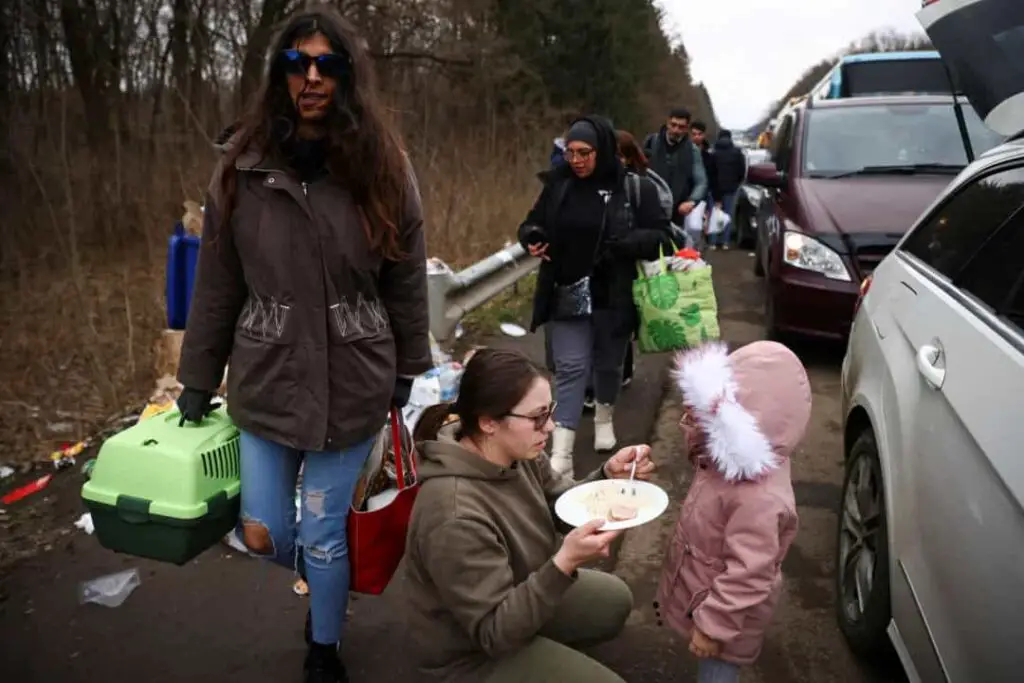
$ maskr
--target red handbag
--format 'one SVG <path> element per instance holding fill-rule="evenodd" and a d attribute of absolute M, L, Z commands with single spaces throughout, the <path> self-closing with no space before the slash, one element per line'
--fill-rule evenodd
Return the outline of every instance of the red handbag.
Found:
<path fill-rule="evenodd" d="M 372 511 L 360 511 L 353 508 L 349 512 L 347 529 L 351 572 L 351 592 L 373 595 L 380 595 L 390 582 L 404 554 L 407 532 L 414 502 L 419 491 L 419 484 L 414 454 L 410 454 L 409 463 L 412 475 L 412 484 L 406 483 L 402 452 L 402 431 L 404 426 L 397 408 L 392 408 L 390 419 L 392 446 L 395 458 L 395 471 L 398 488 L 397 496 L 383 508 Z"/>

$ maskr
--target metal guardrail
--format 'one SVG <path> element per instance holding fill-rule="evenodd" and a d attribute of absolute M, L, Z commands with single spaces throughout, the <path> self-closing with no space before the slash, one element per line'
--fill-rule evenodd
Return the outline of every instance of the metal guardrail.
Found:
<path fill-rule="evenodd" d="M 442 261 L 436 258 L 428 260 L 428 301 L 431 333 L 438 342 L 450 339 L 462 318 L 471 311 L 492 299 L 500 293 L 539 267 L 540 259 L 530 257 L 522 246 L 517 242 L 456 273 Z"/>

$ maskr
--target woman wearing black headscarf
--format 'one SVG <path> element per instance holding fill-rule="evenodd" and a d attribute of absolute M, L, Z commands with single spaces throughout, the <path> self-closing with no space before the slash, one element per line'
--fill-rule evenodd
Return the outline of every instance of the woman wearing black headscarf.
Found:
<path fill-rule="evenodd" d="M 625 171 L 618 157 L 615 131 L 609 122 L 599 117 L 583 117 L 573 123 L 566 137 L 565 159 L 569 164 L 552 170 L 537 201 L 519 230 L 519 240 L 533 255 L 542 259 L 534 302 L 532 330 L 548 324 L 555 370 L 557 404 L 551 458 L 552 467 L 559 473 L 572 473 L 575 433 L 582 413 L 585 391 L 592 373 L 597 403 L 595 418 L 595 451 L 610 451 L 617 445 L 613 427 L 613 408 L 621 387 L 622 367 L 628 341 L 634 328 L 636 312 L 631 292 L 638 259 L 657 259 L 661 245 L 670 248 L 669 221 L 662 211 L 656 187 L 645 179 L 641 184 L 641 200 L 634 210 L 627 201 L 624 183 Z"/>

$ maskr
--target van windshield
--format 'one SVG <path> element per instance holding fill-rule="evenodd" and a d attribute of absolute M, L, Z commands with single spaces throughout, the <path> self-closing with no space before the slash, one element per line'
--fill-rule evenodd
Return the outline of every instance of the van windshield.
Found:
<path fill-rule="evenodd" d="M 814 109 L 809 110 L 803 158 L 803 171 L 809 177 L 822 177 L 854 173 L 865 168 L 878 172 L 889 166 L 895 169 L 927 167 L 958 169 L 967 165 L 967 159 L 952 104 L 931 104 L 902 103 L 896 104 Z M 986 127 L 969 104 L 963 104 L 963 113 L 976 157 L 1002 142 L 1003 137 Z"/>

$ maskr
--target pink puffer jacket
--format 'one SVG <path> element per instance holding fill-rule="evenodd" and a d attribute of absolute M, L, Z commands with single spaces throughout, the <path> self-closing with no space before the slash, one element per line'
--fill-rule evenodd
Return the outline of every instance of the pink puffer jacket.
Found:
<path fill-rule="evenodd" d="M 675 374 L 687 410 L 682 423 L 696 471 L 681 511 L 664 566 L 655 606 L 659 618 L 689 639 L 694 626 L 722 645 L 721 659 L 743 665 L 753 663 L 760 653 L 765 633 L 778 602 L 782 584 L 781 564 L 797 533 L 798 521 L 791 481 L 789 457 L 805 434 L 811 411 L 811 393 L 806 373 L 798 358 L 786 347 L 773 342 L 756 342 L 727 355 L 724 345 L 715 344 L 679 355 Z"/>

